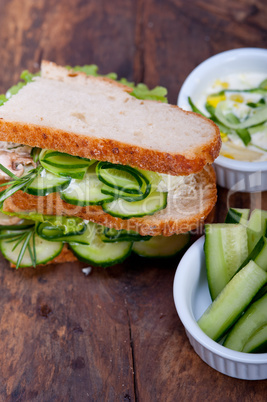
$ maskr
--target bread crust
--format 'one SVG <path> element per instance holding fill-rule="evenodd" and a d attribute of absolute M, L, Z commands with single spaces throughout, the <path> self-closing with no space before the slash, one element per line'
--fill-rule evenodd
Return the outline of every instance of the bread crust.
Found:
<path fill-rule="evenodd" d="M 60 254 L 52 260 L 50 261 L 46 264 L 44 265 L 51 264 L 56 264 L 60 263 L 73 262 L 78 261 L 77 259 L 72 252 L 67 246 L 66 244 L 65 244 Z"/>
<path fill-rule="evenodd" d="M 160 235 L 169 236 L 175 234 L 183 233 L 201 226 L 215 204 L 217 199 L 216 180 L 214 171 L 212 166 L 208 166 L 196 176 L 196 183 L 195 188 L 188 186 L 185 195 L 182 190 L 178 197 L 173 193 L 169 192 L 167 208 L 152 215 L 139 218 L 121 219 L 110 215 L 104 212 L 101 206 L 92 205 L 85 207 L 81 207 L 69 204 L 61 200 L 59 195 L 55 193 L 49 195 L 45 197 L 39 197 L 27 194 L 20 191 L 16 193 L 5 201 L 3 208 L 5 212 L 15 212 L 36 211 L 43 214 L 52 215 L 78 216 L 85 220 L 88 220 L 109 227 L 119 230 L 121 229 L 134 230 L 142 235 L 148 235 L 155 236 Z"/>
<path fill-rule="evenodd" d="M 176 175 L 182 174 L 187 175 L 194 173 L 200 172 L 207 163 L 212 163 L 219 154 L 221 143 L 220 136 L 204 146 L 195 147 L 190 154 L 190 158 L 183 155 L 167 153 L 156 150 L 144 148 L 109 139 L 89 137 L 67 132 L 57 129 L 53 129 L 30 124 L 7 122 L 0 118 L 0 140 L 20 143 L 34 147 L 39 147 L 45 149 L 49 149 L 67 153 L 73 155 L 101 161 L 107 161 L 140 168 L 146 170 L 154 171 L 167 174 Z M 213 122 L 216 130 L 219 130 Z"/>

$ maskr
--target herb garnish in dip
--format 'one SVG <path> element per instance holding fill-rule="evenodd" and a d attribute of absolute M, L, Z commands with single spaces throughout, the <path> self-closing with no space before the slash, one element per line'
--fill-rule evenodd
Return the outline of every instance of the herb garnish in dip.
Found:
<path fill-rule="evenodd" d="M 232 74 L 216 80 L 194 104 L 190 97 L 188 101 L 193 111 L 204 115 L 212 120 L 219 126 L 222 139 L 221 155 L 233 159 L 244 161 L 267 161 L 267 78 L 265 74 Z"/>

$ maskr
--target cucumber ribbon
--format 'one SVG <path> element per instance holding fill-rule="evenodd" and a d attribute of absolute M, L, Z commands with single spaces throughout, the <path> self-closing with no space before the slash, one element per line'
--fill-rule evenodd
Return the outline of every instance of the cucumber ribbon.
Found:
<path fill-rule="evenodd" d="M 96 169 L 96 173 L 99 180 L 105 184 L 101 191 L 105 194 L 111 195 L 115 198 L 122 198 L 129 202 L 131 202 L 145 199 L 151 191 L 151 186 L 150 182 L 146 176 L 138 170 L 131 167 L 117 164 L 113 164 L 108 162 L 98 162 Z"/>
<path fill-rule="evenodd" d="M 227 101 L 221 101 L 217 106 L 215 110 L 215 115 L 219 121 L 227 127 L 235 129 L 242 129 L 257 125 L 267 120 L 267 105 L 257 109 L 254 113 L 245 120 L 237 123 L 231 122 L 224 113 L 227 109 L 229 105 Z"/>

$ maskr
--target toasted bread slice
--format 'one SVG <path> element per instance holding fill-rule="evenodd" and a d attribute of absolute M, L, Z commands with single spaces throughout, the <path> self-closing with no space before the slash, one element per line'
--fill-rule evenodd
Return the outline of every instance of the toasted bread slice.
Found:
<path fill-rule="evenodd" d="M 120 229 L 134 230 L 142 235 L 161 235 L 168 236 L 189 231 L 194 229 L 203 223 L 205 219 L 214 206 L 217 196 L 215 178 L 215 174 L 212 166 L 206 166 L 200 173 L 185 177 L 184 184 L 173 190 L 168 193 L 167 207 L 151 216 L 147 216 L 140 218 L 123 219 L 111 216 L 103 211 L 102 207 L 93 205 L 85 207 L 81 207 L 68 204 L 60 199 L 59 195 L 55 193 L 49 195 L 45 197 L 40 197 L 29 195 L 20 191 L 16 193 L 5 201 L 3 207 L 5 212 L 15 212 L 36 211 L 43 214 L 54 215 L 79 216 L 84 219 L 109 227 Z"/>
<path fill-rule="evenodd" d="M 213 122 L 197 114 L 184 111 L 176 106 L 153 101 L 136 99 L 128 93 L 133 89 L 106 78 L 87 76 L 83 73 L 73 72 L 49 62 L 42 62 L 42 75 L 24 87 L 0 108 L 0 140 L 55 150 L 78 156 L 134 166 L 147 170 L 174 175 L 200 172 L 206 164 L 212 163 L 219 154 L 221 143 L 219 129 Z"/>

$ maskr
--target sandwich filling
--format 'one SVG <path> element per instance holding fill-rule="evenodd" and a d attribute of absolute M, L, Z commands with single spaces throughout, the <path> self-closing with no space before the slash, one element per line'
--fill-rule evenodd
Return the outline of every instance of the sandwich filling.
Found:
<path fill-rule="evenodd" d="M 159 210 L 166 208 L 167 202 L 167 191 L 184 185 L 188 177 L 182 176 L 175 177 L 107 162 L 99 162 L 54 151 L 35 148 L 24 150 L 16 154 L 11 145 L 8 150 L 2 150 L 4 157 L 0 155 L 0 170 L 12 180 L 1 185 L 4 189 L 0 194 L 0 205 L 3 211 L 4 201 L 20 190 L 28 194 L 44 197 L 52 193 L 58 193 L 61 199 L 67 203 L 78 206 L 99 205 L 110 215 L 124 219 L 155 214 Z M 9 218 L 14 220 L 7 223 L 5 219 L 1 222 L 0 235 L 0 249 L 5 257 L 18 268 L 45 264 L 59 256 L 65 244 L 79 260 L 98 266 L 106 267 L 121 262 L 131 254 L 132 250 L 138 254 L 150 256 L 162 254 L 161 246 L 163 236 L 143 236 L 132 230 L 116 230 L 77 217 L 51 216 L 33 212 L 17 213 L 9 213 Z M 175 254 L 188 243 L 189 239 L 188 235 L 174 235 L 165 242 L 165 250 L 168 250 L 168 256 Z M 147 242 L 148 247 L 143 245 L 139 246 L 139 242 Z M 12 158 L 12 171 L 9 163 Z M 21 156 L 23 152 L 28 155 Z"/>
<path fill-rule="evenodd" d="M 0 169 L 13 180 L 8 182 L 8 186 L 0 195 L 0 204 L 16 192 L 20 190 L 36 196 L 46 196 L 51 193 L 57 192 L 62 200 L 69 204 L 76 205 L 83 207 L 90 205 L 101 205 L 104 211 L 113 216 L 128 219 L 132 217 L 140 217 L 153 214 L 158 211 L 165 208 L 167 204 L 167 192 L 159 192 L 157 188 L 162 178 L 156 173 L 108 162 L 100 162 L 53 151 L 33 148 L 31 153 L 32 159 L 28 158 L 23 160 L 19 158 L 12 171 L 0 163 Z M 21 172 L 23 169 L 25 174 L 18 178 L 13 172 Z M 5 154 L 4 162 L 8 162 L 9 158 Z M 32 164 L 36 166 L 29 169 Z"/>

